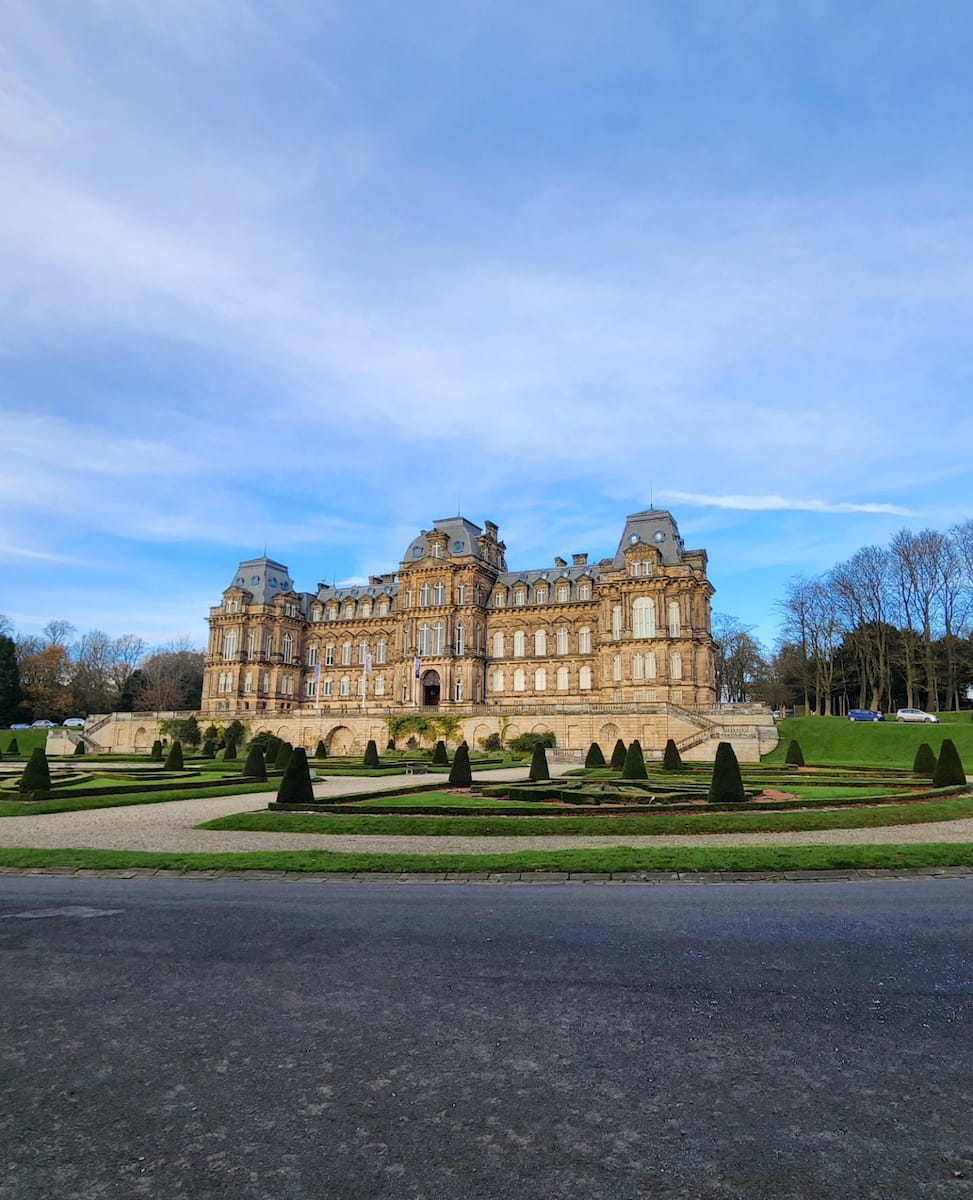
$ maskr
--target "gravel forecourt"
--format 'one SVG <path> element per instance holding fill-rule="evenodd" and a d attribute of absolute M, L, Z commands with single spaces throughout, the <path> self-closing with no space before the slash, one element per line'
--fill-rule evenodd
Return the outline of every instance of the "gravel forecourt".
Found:
<path fill-rule="evenodd" d="M 318 850 L 367 852 L 491 854 L 536 849 L 628 847 L 823 845 L 933 843 L 973 843 L 973 818 L 902 826 L 808 832 L 699 835 L 446 837 L 361 835 L 326 835 L 198 830 L 194 825 L 233 813 L 263 809 L 276 793 L 270 792 L 108 808 L 56 814 L 27 815 L 0 819 L 0 846 L 12 848 L 54 848 L 213 853 L 261 850 Z M 346 795 L 363 790 L 361 779 L 335 778 L 314 784 L 315 795 L 321 797 Z M 416 782 L 415 777 L 402 775 L 367 781 L 369 789 L 393 792 Z M 525 780 L 524 770 L 490 772 L 491 782 Z M 447 786 L 447 775 L 428 775 L 430 791 Z"/>

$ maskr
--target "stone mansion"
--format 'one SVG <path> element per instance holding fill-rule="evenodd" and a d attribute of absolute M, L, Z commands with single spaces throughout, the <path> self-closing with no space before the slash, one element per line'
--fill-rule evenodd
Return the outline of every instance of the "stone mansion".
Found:
<path fill-rule="evenodd" d="M 678 706 L 699 711 L 716 703 L 706 551 L 686 550 L 670 512 L 651 509 L 628 516 L 614 555 L 591 563 L 583 553 L 532 570 L 509 571 L 497 525 L 487 521 L 482 529 L 461 516 L 437 521 L 413 539 L 396 571 L 371 577 L 366 586 L 319 586 L 315 593 L 296 590 L 287 567 L 265 556 L 242 562 L 210 617 L 202 709 L 207 714 L 315 716 L 438 709 L 444 712 L 603 710 L 615 706 Z"/>

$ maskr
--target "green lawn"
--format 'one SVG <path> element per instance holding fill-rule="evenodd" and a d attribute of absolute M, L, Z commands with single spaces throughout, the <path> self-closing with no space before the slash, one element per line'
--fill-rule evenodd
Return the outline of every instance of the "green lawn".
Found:
<path fill-rule="evenodd" d="M 0 849 L 0 866 L 24 869 L 50 867 L 63 870 L 154 869 L 178 872 L 256 871 L 358 873 L 526 872 L 531 871 L 611 873 L 632 872 L 763 872 L 973 867 L 973 844 L 918 844 L 914 845 L 783 846 L 670 848 L 650 849 L 619 847 L 601 849 L 535 850 L 513 853 L 481 855 L 462 854 L 414 855 L 395 853 L 354 853 L 319 851 L 209 853 L 171 853 L 70 849 Z"/>
<path fill-rule="evenodd" d="M 964 796 L 935 802 L 867 807 L 837 811 L 709 813 L 686 815 L 547 817 L 465 817 L 354 815 L 278 812 L 265 810 L 228 815 L 198 826 L 203 829 L 330 834 L 362 834 L 386 836 L 511 836 L 567 835 L 600 836 L 721 834 L 725 833 L 806 831 L 876 827 L 957 819 L 973 816 L 973 796 Z"/>
<path fill-rule="evenodd" d="M 798 739 L 807 764 L 895 767 L 907 770 L 911 768 L 917 747 L 926 741 L 937 755 L 944 738 L 950 737 L 954 742 L 967 772 L 973 774 L 973 721 L 948 722 L 940 725 L 899 725 L 892 720 L 881 723 L 852 722 L 844 718 L 788 718 L 778 723 L 780 744 L 762 760 L 769 764 L 783 764 L 790 739 Z"/>

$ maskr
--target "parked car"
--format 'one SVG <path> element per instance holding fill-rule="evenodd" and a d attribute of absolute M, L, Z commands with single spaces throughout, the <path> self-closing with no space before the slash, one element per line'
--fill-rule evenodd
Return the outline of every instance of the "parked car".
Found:
<path fill-rule="evenodd" d="M 848 720 L 853 721 L 876 722 L 884 722 L 885 718 L 883 714 L 871 710 L 853 709 L 848 712 Z"/>
<path fill-rule="evenodd" d="M 63 723 L 65 727 L 72 728 L 83 728 L 85 725 L 85 719 L 81 718 L 74 717 L 65 719 Z"/>
<path fill-rule="evenodd" d="M 898 710 L 896 714 L 896 721 L 902 723 L 940 723 L 938 716 L 926 712 L 915 708 L 904 708 Z"/>
<path fill-rule="evenodd" d="M 30 727 L 30 725 L 23 723 L 18 723 L 16 724 L 12 724 L 9 728 L 13 731 L 19 731 L 28 730 Z"/>
<path fill-rule="evenodd" d="M 48 720 L 38 720 L 33 722 L 30 728 L 53 728 L 57 727 L 55 722 Z"/>

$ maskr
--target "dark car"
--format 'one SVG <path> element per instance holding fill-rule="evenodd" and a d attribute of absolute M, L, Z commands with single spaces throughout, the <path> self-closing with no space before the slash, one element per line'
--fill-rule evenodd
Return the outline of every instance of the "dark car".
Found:
<path fill-rule="evenodd" d="M 848 715 L 848 719 L 852 721 L 877 722 L 882 722 L 886 720 L 883 714 L 870 710 L 854 709 L 849 711 Z"/>

